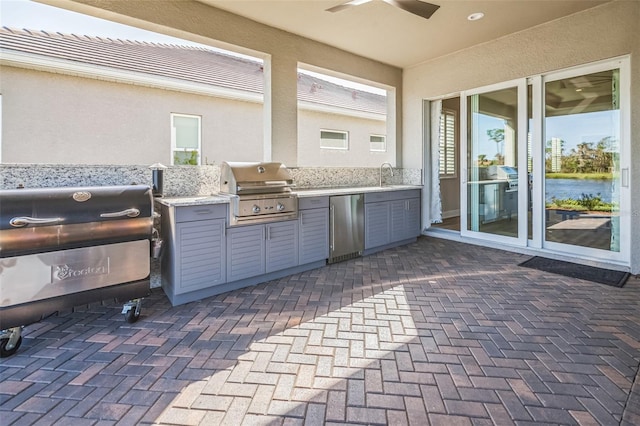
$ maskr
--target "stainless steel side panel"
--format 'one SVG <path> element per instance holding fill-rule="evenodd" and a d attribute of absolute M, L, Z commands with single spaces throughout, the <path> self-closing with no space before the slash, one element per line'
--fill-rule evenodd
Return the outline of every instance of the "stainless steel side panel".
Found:
<path fill-rule="evenodd" d="M 361 254 L 364 249 L 364 198 L 363 194 L 354 194 L 356 195 L 334 196 L 330 197 L 330 260 L 346 255 Z"/>
<path fill-rule="evenodd" d="M 0 308 L 84 291 L 147 278 L 150 270 L 150 244 L 148 240 L 135 241 L 74 249 L 0 259 Z"/>

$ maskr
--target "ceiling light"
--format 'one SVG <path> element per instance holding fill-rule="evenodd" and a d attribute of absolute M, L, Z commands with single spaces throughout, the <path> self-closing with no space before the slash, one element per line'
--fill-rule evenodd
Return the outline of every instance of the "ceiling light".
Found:
<path fill-rule="evenodd" d="M 480 12 L 476 12 L 469 15 L 467 18 L 470 21 L 474 21 L 482 19 L 484 17 L 484 13 Z"/>

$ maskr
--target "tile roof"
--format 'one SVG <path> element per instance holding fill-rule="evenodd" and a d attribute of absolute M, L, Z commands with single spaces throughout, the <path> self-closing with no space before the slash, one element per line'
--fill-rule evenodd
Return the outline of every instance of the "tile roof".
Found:
<path fill-rule="evenodd" d="M 263 66 L 261 61 L 248 59 L 222 53 L 202 47 L 124 40 L 92 36 L 68 34 L 3 27 L 0 30 L 0 48 L 4 51 L 12 51 L 120 70 L 126 72 L 133 72 L 255 93 L 263 93 Z M 299 73 L 298 100 L 376 114 L 386 114 L 386 97 L 346 87 L 305 74 Z"/>

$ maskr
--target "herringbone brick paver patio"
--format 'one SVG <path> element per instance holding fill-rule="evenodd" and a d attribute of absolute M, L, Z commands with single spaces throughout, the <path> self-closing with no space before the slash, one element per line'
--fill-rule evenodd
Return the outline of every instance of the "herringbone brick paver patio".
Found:
<path fill-rule="evenodd" d="M 186 425 L 383 424 L 448 425 L 570 424 L 640 425 L 640 379 L 636 378 L 640 361 L 640 280 L 632 277 L 622 289 L 567 278 L 516 266 L 526 256 L 442 240 L 422 238 L 416 243 L 173 308 L 159 288 L 145 301 L 141 320 L 134 324 L 124 323 L 117 303 L 97 304 L 54 316 L 26 328 L 23 346 L 15 356 L 0 360 L 0 423 L 46 425 L 169 424 Z"/>

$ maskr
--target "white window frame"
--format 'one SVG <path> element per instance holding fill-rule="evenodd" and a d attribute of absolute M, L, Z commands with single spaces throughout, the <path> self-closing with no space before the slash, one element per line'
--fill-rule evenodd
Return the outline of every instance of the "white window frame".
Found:
<path fill-rule="evenodd" d="M 439 125 L 440 127 L 439 154 L 439 174 L 441 179 L 457 178 L 458 174 L 457 154 L 456 137 L 458 122 L 458 115 L 456 110 L 442 108 L 442 111 Z M 447 121 L 450 116 L 453 120 L 453 137 L 451 140 L 447 139 Z M 452 170 L 450 171 L 447 166 L 449 163 L 451 155 L 453 156 L 452 163 Z"/>
<path fill-rule="evenodd" d="M 202 120 L 201 116 L 197 115 L 186 114 L 176 113 L 171 113 L 170 116 L 171 142 L 171 165 L 175 165 L 175 152 L 197 152 L 197 161 L 196 165 L 201 165 L 202 151 L 201 153 L 202 133 Z M 198 135 L 197 148 L 194 149 L 180 148 L 177 147 L 176 129 L 174 124 L 174 120 L 176 117 L 189 118 L 193 118 L 197 120 L 198 126 Z"/>
<path fill-rule="evenodd" d="M 330 150 L 342 150 L 344 151 L 349 150 L 349 132 L 347 131 L 320 129 L 320 148 Z M 323 132 L 329 133 L 340 134 L 344 135 L 344 147 L 323 146 Z"/>
<path fill-rule="evenodd" d="M 386 152 L 387 148 L 386 135 L 376 134 L 370 134 L 369 147 L 370 152 Z M 384 145 L 383 149 L 374 149 L 371 145 L 375 143 L 378 144 L 378 143 L 382 143 Z M 382 138 L 382 142 L 375 142 L 370 139 L 374 138 L 374 137 L 378 138 Z"/>

